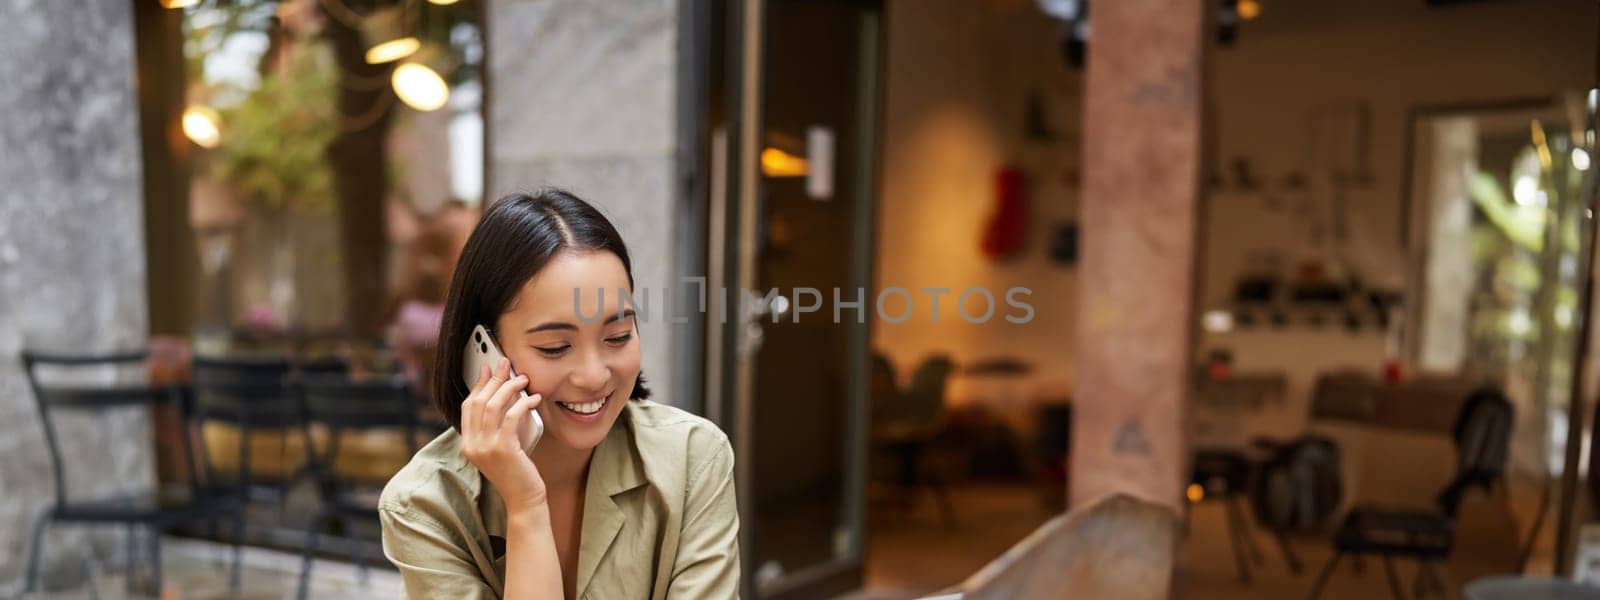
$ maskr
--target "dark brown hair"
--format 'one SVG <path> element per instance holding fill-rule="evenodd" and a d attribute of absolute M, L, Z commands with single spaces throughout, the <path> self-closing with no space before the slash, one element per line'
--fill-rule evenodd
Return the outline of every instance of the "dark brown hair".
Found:
<path fill-rule="evenodd" d="M 476 324 L 492 327 L 509 307 L 523 286 L 560 253 L 575 251 L 601 251 L 613 253 L 624 265 L 630 291 L 633 286 L 631 262 L 623 240 L 612 224 L 592 205 L 563 190 L 547 188 L 531 194 L 518 193 L 496 200 L 486 211 L 465 244 L 451 280 L 443 314 L 432 386 L 434 405 L 452 426 L 460 427 L 460 406 L 470 391 L 462 377 L 466 341 Z M 629 398 L 644 399 L 649 395 L 641 373 Z"/>

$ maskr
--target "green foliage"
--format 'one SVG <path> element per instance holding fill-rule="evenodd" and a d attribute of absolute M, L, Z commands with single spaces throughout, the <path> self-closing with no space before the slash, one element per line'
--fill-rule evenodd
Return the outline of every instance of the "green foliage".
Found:
<path fill-rule="evenodd" d="M 282 70 L 265 75 L 260 84 L 241 104 L 223 113 L 223 139 L 215 154 L 215 169 L 247 199 L 272 212 L 326 211 L 334 204 L 333 177 L 325 153 L 342 126 L 337 106 L 338 69 L 323 42 L 305 40 L 288 50 Z"/>

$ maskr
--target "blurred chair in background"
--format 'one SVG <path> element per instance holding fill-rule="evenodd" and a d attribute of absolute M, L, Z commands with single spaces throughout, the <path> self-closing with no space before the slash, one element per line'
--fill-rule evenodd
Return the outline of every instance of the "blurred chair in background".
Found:
<path fill-rule="evenodd" d="M 189 422 L 189 409 L 181 387 L 173 383 L 156 384 L 115 382 L 102 385 L 44 383 L 39 375 L 38 367 L 71 370 L 96 379 L 115 378 L 117 367 L 145 367 L 146 351 L 138 351 L 93 355 L 46 354 L 24 350 L 21 355 L 24 371 L 36 401 L 50 459 L 56 499 L 32 529 L 25 586 L 26 591 L 37 590 L 42 537 L 47 525 L 58 522 L 121 525 L 127 526 L 128 592 L 135 591 L 132 568 L 140 558 L 135 539 L 138 528 L 144 527 L 151 590 L 159 596 L 162 592 L 160 538 L 164 529 L 186 522 L 217 519 L 242 515 L 242 506 L 227 498 L 210 495 L 199 485 L 188 427 L 183 427 L 178 445 L 188 468 L 188 481 L 179 486 L 160 486 L 152 490 L 135 489 L 111 496 L 95 498 L 72 497 L 68 490 L 64 463 L 58 439 L 56 413 L 88 413 L 97 417 L 117 410 L 148 409 L 153 419 L 156 407 L 170 406 L 184 425 Z M 234 573 L 238 570 L 239 540 L 234 539 Z"/>
<path fill-rule="evenodd" d="M 1456 518 L 1464 493 L 1473 487 L 1488 491 L 1493 485 L 1504 485 L 1504 476 L 1515 412 L 1505 394 L 1492 388 L 1476 391 L 1462 404 L 1452 432 L 1457 454 L 1456 476 L 1436 497 L 1437 510 L 1357 506 L 1346 516 L 1335 536 L 1335 552 L 1313 584 L 1309 597 L 1318 597 L 1329 576 L 1345 554 L 1376 554 L 1382 557 L 1391 592 L 1397 598 L 1405 598 L 1392 563 L 1394 556 L 1415 558 L 1420 566 L 1412 589 L 1418 595 L 1432 591 L 1448 598 L 1448 578 L 1439 572 L 1439 565 L 1450 553 L 1454 543 Z"/>
<path fill-rule="evenodd" d="M 288 456 L 288 435 L 302 427 L 304 416 L 299 403 L 285 387 L 291 364 L 282 358 L 246 359 L 226 359 L 195 357 L 192 369 L 196 419 L 204 434 L 210 434 L 204 428 L 212 424 L 226 425 L 235 432 L 237 451 L 230 469 L 219 469 L 211 453 L 212 436 L 206 435 L 200 454 L 207 484 L 217 493 L 235 498 L 246 507 L 253 502 L 268 502 L 276 505 L 282 515 L 290 482 L 297 476 L 303 463 Z M 252 461 L 252 448 L 257 440 L 251 434 L 259 431 L 278 433 L 280 452 L 278 456 Z M 242 510 L 233 522 L 232 541 L 236 544 L 245 537 L 246 520 Z M 235 586 L 239 578 L 236 545 L 235 568 L 232 577 Z"/>
<path fill-rule="evenodd" d="M 870 435 L 873 453 L 893 457 L 897 467 L 902 494 L 902 505 L 910 505 L 910 491 L 925 485 L 933 494 L 942 518 L 947 526 L 954 526 L 954 517 L 943 475 L 938 467 L 928 460 L 930 445 L 942 429 L 947 383 L 955 365 L 948 356 L 940 354 L 925 359 L 913 373 L 910 385 L 902 394 L 882 382 L 894 383 L 892 367 L 882 356 L 875 357 L 873 363 L 873 427 Z"/>
<path fill-rule="evenodd" d="M 352 523 L 361 522 L 376 525 L 378 521 L 377 501 L 386 477 L 376 477 L 369 481 L 359 481 L 345 475 L 338 467 L 340 452 L 346 434 L 380 430 L 398 430 L 403 434 L 408 457 L 416 452 L 419 423 L 413 407 L 413 394 L 404 375 L 355 380 L 339 375 L 305 375 L 296 378 L 293 385 L 303 402 L 306 418 L 304 440 L 310 454 L 308 469 L 316 481 L 321 505 L 311 523 L 303 553 L 298 598 L 307 596 L 314 555 L 323 531 L 350 533 Z M 346 546 L 349 560 L 357 564 L 364 582 L 368 556 L 361 552 L 362 544 L 350 539 Z M 319 451 L 312 428 L 326 428 L 325 447 Z"/>

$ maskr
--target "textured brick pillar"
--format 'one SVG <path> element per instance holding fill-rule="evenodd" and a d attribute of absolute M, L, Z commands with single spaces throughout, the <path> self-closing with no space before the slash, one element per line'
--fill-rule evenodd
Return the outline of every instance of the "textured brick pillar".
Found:
<path fill-rule="evenodd" d="M 1189 0 L 1123 0 L 1096 3 L 1092 15 L 1093 37 L 1089 44 L 1085 101 L 1084 184 L 1081 208 L 1082 258 L 1079 274 L 1072 505 L 1083 506 L 1110 493 L 1121 492 L 1180 509 L 1187 462 L 1184 427 L 1191 348 L 1201 145 L 1206 3 Z"/>

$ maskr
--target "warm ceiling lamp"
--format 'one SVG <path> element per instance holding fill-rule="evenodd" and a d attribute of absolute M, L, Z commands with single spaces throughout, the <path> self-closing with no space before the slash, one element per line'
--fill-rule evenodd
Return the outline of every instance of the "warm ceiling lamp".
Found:
<path fill-rule="evenodd" d="M 431 3 L 437 5 L 451 5 L 456 3 L 460 0 L 427 0 Z"/>
<path fill-rule="evenodd" d="M 181 118 L 181 127 L 186 137 L 196 144 L 204 148 L 214 148 L 220 143 L 220 129 L 221 119 L 219 114 L 212 108 L 202 105 L 194 105 L 185 109 Z"/>
<path fill-rule="evenodd" d="M 774 147 L 767 147 L 760 153 L 760 161 L 763 174 L 769 177 L 795 177 L 807 175 L 808 170 L 808 164 L 806 159 L 789 153 Z"/>
<path fill-rule="evenodd" d="M 361 25 L 361 35 L 367 46 L 365 61 L 369 64 L 382 64 L 402 59 L 412 55 L 420 49 L 421 43 L 418 38 L 405 32 L 405 14 L 399 5 L 378 10 L 364 20 Z"/>
<path fill-rule="evenodd" d="M 393 89 L 401 101 L 414 109 L 425 112 L 439 109 L 447 103 L 450 93 L 448 85 L 436 70 L 423 63 L 408 61 L 395 68 L 391 78 Z"/>
<path fill-rule="evenodd" d="M 188 7 L 197 4 L 199 0 L 160 0 L 160 4 L 165 8 L 174 9 L 179 9 Z"/>
<path fill-rule="evenodd" d="M 1258 17 L 1261 11 L 1261 6 L 1258 0 L 1238 0 L 1236 7 L 1237 13 L 1241 20 L 1252 20 Z"/>

